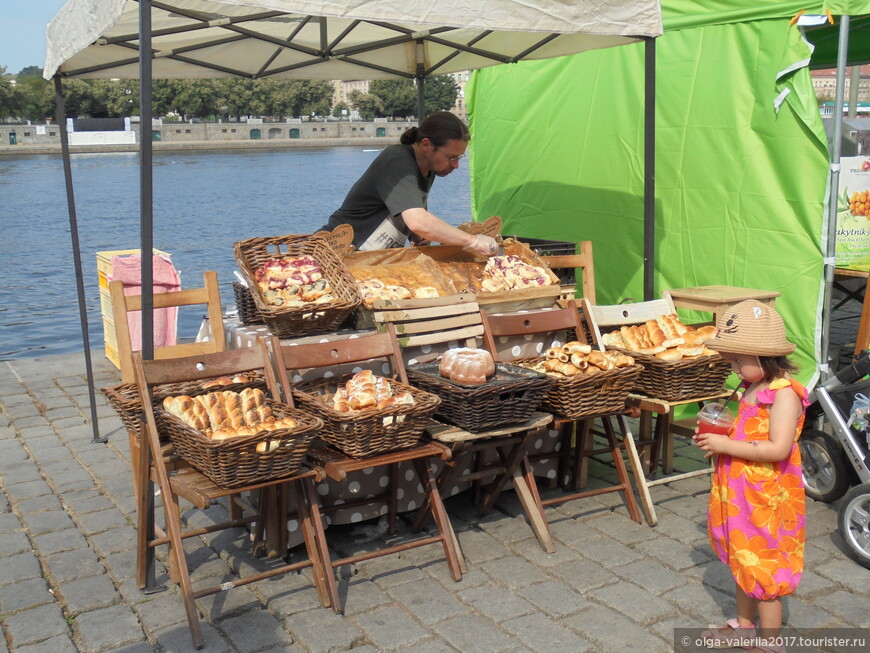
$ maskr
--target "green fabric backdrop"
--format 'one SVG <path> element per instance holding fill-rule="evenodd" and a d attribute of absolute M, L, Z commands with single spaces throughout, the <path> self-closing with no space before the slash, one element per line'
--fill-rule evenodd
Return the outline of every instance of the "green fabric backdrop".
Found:
<path fill-rule="evenodd" d="M 783 294 L 777 305 L 798 348 L 796 355 L 804 382 L 814 373 L 823 253 L 824 200 L 829 166 L 826 140 L 807 67 L 811 50 L 789 18 L 807 5 L 735 1 L 703 4 L 681 0 L 664 3 L 665 34 L 657 40 L 655 292 L 670 288 L 718 284 L 778 290 Z M 604 304 L 643 299 L 643 92 L 644 46 L 639 44 L 546 61 L 495 67 L 475 72 L 466 90 L 473 141 L 471 148 L 472 204 L 477 219 L 499 214 L 505 221 L 504 233 L 559 240 L 593 240 L 598 302 Z M 727 11 L 712 13 L 710 7 L 725 7 Z"/>

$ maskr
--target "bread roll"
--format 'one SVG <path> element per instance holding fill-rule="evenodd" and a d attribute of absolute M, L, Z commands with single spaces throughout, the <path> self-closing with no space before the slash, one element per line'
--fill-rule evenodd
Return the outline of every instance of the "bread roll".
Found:
<path fill-rule="evenodd" d="M 626 348 L 626 344 L 623 339 L 620 332 L 615 331 L 607 333 L 601 335 L 601 341 L 604 346 L 613 347 Z"/>
<path fill-rule="evenodd" d="M 576 341 L 565 343 L 562 348 L 563 352 L 570 355 L 575 354 L 589 354 L 592 350 L 592 346 Z"/>
<path fill-rule="evenodd" d="M 564 352 L 559 348 L 549 348 L 545 355 L 547 359 L 559 359 L 559 356 Z"/>
<path fill-rule="evenodd" d="M 573 353 L 570 358 L 570 363 L 576 367 L 581 370 L 585 369 L 588 365 L 588 361 L 586 357 L 581 354 L 577 353 Z"/>
<path fill-rule="evenodd" d="M 656 320 L 648 320 L 645 324 L 647 334 L 653 346 L 657 346 L 662 345 L 667 338 L 664 332 L 660 327 Z"/>
<path fill-rule="evenodd" d="M 703 354 L 704 348 L 704 344 L 698 345 L 694 345 L 684 344 L 677 347 L 676 346 L 676 350 L 684 356 L 698 356 Z"/>
<path fill-rule="evenodd" d="M 259 453 L 266 453 L 271 452 L 277 449 L 280 445 L 280 440 L 269 440 L 259 443 L 256 447 L 256 451 Z"/>
<path fill-rule="evenodd" d="M 676 349 L 667 349 L 654 355 L 655 357 L 661 360 L 668 362 L 675 362 L 680 360 L 683 358 L 683 354 Z"/>

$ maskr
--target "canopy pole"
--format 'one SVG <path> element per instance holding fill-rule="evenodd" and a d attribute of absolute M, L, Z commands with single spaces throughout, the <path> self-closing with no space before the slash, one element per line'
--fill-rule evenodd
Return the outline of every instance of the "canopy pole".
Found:
<path fill-rule="evenodd" d="M 140 212 L 142 324 L 142 356 L 144 360 L 153 360 L 153 166 L 151 133 L 152 117 L 152 69 L 151 0 L 139 1 L 140 34 L 139 45 L 140 113 Z"/>
<path fill-rule="evenodd" d="M 824 264 L 824 275 L 825 285 L 820 345 L 822 358 L 821 365 L 822 381 L 830 376 L 830 326 L 832 294 L 835 273 L 837 213 L 837 207 L 839 187 L 841 147 L 846 63 L 847 59 L 850 16 L 844 14 L 840 20 L 834 114 L 833 115 L 830 175 L 830 184 L 828 198 L 826 233 L 826 252 Z"/>
<path fill-rule="evenodd" d="M 425 117 L 425 101 L 424 97 L 425 83 L 425 41 L 419 38 L 416 42 L 415 54 L 416 60 L 416 74 L 417 106 L 418 125 L 421 124 Z"/>
<path fill-rule="evenodd" d="M 140 222 L 142 349 L 143 360 L 153 360 L 153 230 L 152 145 L 151 136 L 152 114 L 152 45 L 151 0 L 139 0 L 139 71 L 140 93 Z M 145 487 L 139 490 L 144 493 L 146 504 L 145 537 L 153 540 L 155 530 L 154 517 L 154 484 L 150 477 Z M 149 594 L 165 590 L 165 587 L 156 584 L 155 555 L 146 555 L 144 593 Z M 146 438 L 142 438 L 142 450 L 147 446 Z M 162 452 L 156 451 L 151 454 L 158 457 Z"/>
<path fill-rule="evenodd" d="M 59 74 L 54 74 L 56 119 L 59 128 L 64 172 L 75 275 L 87 379 L 93 437 L 93 443 L 105 443 L 107 439 L 100 436 L 99 431 L 94 384 L 94 377 L 90 345 L 87 313 L 77 220 L 68 137 L 66 129 L 66 121 L 62 82 Z"/>
<path fill-rule="evenodd" d="M 656 115 L 655 111 L 656 67 L 656 43 L 654 38 L 647 37 L 645 41 L 644 136 L 644 301 L 652 300 L 655 295 L 654 279 L 655 269 L 655 126 Z"/>

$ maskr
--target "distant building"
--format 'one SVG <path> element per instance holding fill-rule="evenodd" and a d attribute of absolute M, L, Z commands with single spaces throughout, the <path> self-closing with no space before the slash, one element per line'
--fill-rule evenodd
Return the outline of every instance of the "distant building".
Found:
<path fill-rule="evenodd" d="M 369 93 L 369 80 L 336 80 L 332 82 L 334 88 L 333 105 L 342 102 L 350 106 L 349 96 L 352 91 L 356 90 L 365 93 Z M 470 76 L 470 70 L 446 74 L 458 85 L 459 90 L 455 104 L 451 111 L 464 121 L 467 121 L 467 109 L 464 92 L 465 86 Z"/>
<path fill-rule="evenodd" d="M 836 69 L 811 70 L 811 76 L 816 95 L 820 101 L 834 100 L 836 89 Z M 870 102 L 870 65 L 863 65 L 860 69 L 857 101 L 862 102 Z M 850 92 L 851 76 L 851 67 L 845 71 L 845 101 L 848 102 Z"/>

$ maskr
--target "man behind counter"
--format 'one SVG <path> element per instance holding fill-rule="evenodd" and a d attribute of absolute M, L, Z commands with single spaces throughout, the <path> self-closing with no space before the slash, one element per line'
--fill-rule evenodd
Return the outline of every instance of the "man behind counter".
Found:
<path fill-rule="evenodd" d="M 349 191 L 341 207 L 332 214 L 324 229 L 331 230 L 341 224 L 350 224 L 354 230 L 354 245 L 358 251 L 403 247 L 407 238 L 419 246 L 433 242 L 460 246 L 473 253 L 488 256 L 497 252 L 497 242 L 487 235 L 472 235 L 451 226 L 426 210 L 428 193 L 436 176 L 446 176 L 459 166 L 459 161 L 464 157 L 470 136 L 467 126 L 452 113 L 444 111 L 431 114 L 417 127 L 412 127 L 402 134 L 399 144 L 386 147 L 377 157 Z"/>

